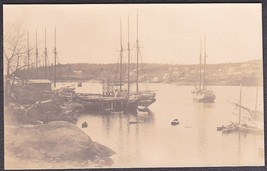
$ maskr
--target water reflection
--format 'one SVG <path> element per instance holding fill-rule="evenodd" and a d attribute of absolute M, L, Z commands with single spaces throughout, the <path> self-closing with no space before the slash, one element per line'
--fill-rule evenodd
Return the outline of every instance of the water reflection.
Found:
<path fill-rule="evenodd" d="M 124 148 L 124 143 L 125 145 L 123 137 L 124 134 L 123 129 L 123 125 L 122 114 L 119 114 L 119 135 L 118 140 L 119 142 L 118 143 L 121 148 Z"/>
<path fill-rule="evenodd" d="M 109 115 L 102 115 L 102 123 L 104 126 L 106 131 L 106 135 L 109 137 L 111 129 L 111 121 L 110 117 L 112 116 Z"/>
<path fill-rule="evenodd" d="M 213 88 L 217 97 L 215 103 L 204 104 L 193 101 L 190 92 L 193 87 L 187 86 L 178 86 L 166 84 L 153 84 L 151 89 L 157 89 L 157 102 L 150 106 L 150 111 L 147 117 L 139 117 L 136 112 L 129 112 L 122 114 L 105 114 L 87 113 L 79 117 L 78 125 L 80 126 L 84 121 L 88 121 L 88 128 L 83 129 L 92 139 L 110 147 L 117 153 L 114 157 L 114 167 L 179 166 L 195 166 L 248 165 L 264 165 L 264 142 L 263 134 L 258 135 L 245 133 L 223 133 L 216 130 L 218 126 L 229 124 L 229 121 L 236 119 L 232 114 L 234 106 L 227 101 L 238 101 L 238 95 L 239 87 L 226 86 L 228 87 L 218 86 Z M 244 87 L 244 94 L 243 103 L 249 106 L 251 102 L 251 98 L 254 94 L 254 89 Z M 176 118 L 180 120 L 180 124 L 175 126 L 171 126 L 171 121 Z M 258 94 L 263 98 L 262 92 Z"/>
<path fill-rule="evenodd" d="M 222 137 L 226 138 L 226 140 L 231 140 L 233 148 L 234 149 L 237 151 L 238 157 L 238 159 L 237 157 L 239 163 L 242 163 L 243 160 L 247 160 L 250 159 L 252 163 L 257 161 L 255 158 L 261 159 L 262 161 L 263 157 L 263 156 L 260 155 L 260 149 L 262 149 L 264 143 L 263 139 L 263 135 L 258 133 L 239 132 L 235 132 L 223 133 L 222 131 Z M 254 158 L 250 156 L 254 156 L 252 155 L 257 156 Z"/>
<path fill-rule="evenodd" d="M 140 116 L 136 114 L 136 121 L 141 123 L 152 124 L 154 123 L 154 115 L 153 111 L 149 110 L 149 111 L 148 115 L 142 116 Z"/>

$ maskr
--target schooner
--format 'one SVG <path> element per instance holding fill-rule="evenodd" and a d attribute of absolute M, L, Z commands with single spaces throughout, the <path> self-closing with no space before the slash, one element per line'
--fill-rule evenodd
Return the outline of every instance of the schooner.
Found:
<path fill-rule="evenodd" d="M 202 48 L 201 39 L 200 42 L 200 56 L 199 73 L 199 86 L 197 87 L 192 91 L 193 99 L 197 100 L 198 102 L 209 103 L 213 103 L 216 98 L 215 94 L 212 90 L 208 90 L 206 84 L 206 80 L 205 76 L 206 72 L 206 37 L 204 39 L 204 57 L 203 70 L 203 74 L 202 71 Z"/>
<path fill-rule="evenodd" d="M 131 71 L 131 60 L 130 37 L 129 16 L 128 19 L 128 33 L 127 48 L 123 48 L 122 37 L 122 25 L 120 21 L 120 44 L 119 67 L 119 82 L 116 78 L 103 80 L 102 87 L 102 94 L 95 97 L 90 95 L 82 95 L 80 94 L 78 98 L 83 101 L 87 109 L 94 109 L 98 110 L 99 109 L 110 112 L 110 113 L 117 112 L 121 113 L 123 111 L 136 111 L 138 107 L 142 107 L 146 108 L 152 104 L 156 101 L 156 92 L 149 90 L 145 90 L 143 91 L 139 90 L 139 73 L 140 69 L 139 67 L 140 51 L 138 33 L 138 13 L 137 16 L 137 26 L 136 49 L 136 58 L 137 56 L 136 65 L 136 78 L 131 77 L 131 74 L 135 71 Z M 127 51 L 127 63 L 123 63 L 123 57 L 124 51 Z M 136 84 L 136 91 L 131 90 L 131 85 L 134 81 Z M 126 76 L 128 78 L 124 79 L 123 73 L 125 73 L 123 66 L 127 69 Z"/>
<path fill-rule="evenodd" d="M 150 90 L 142 90 L 144 91 L 139 90 L 139 73 L 140 69 L 139 65 L 141 64 L 139 62 L 140 56 L 139 35 L 138 30 L 139 32 L 138 23 L 138 14 L 137 12 L 136 22 L 137 20 L 136 28 L 137 32 L 136 37 L 136 80 L 136 91 L 131 91 L 131 80 L 130 75 L 131 69 L 131 65 L 130 60 L 131 62 L 130 43 L 130 38 L 129 33 L 130 35 L 129 24 L 129 16 L 128 19 L 128 30 L 127 55 L 128 62 L 127 65 L 127 94 L 125 94 L 126 90 L 122 88 L 123 83 L 122 72 L 123 74 L 123 69 L 122 65 L 123 65 L 122 61 L 123 55 L 123 51 L 124 51 L 122 43 L 122 27 L 120 22 L 120 68 L 119 66 L 120 70 L 119 91 L 117 88 L 117 93 L 116 93 L 118 97 L 126 97 L 127 99 L 127 108 L 133 109 L 136 110 L 138 105 L 139 106 L 147 107 L 156 101 L 156 93 Z"/>

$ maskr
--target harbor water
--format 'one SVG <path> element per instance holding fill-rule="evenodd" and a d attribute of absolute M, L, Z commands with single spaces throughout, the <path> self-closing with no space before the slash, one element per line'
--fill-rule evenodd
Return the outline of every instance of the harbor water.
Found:
<path fill-rule="evenodd" d="M 142 120 L 143 122 L 136 124 L 129 124 L 138 119 L 135 113 L 121 114 L 111 114 L 85 113 L 80 115 L 77 125 L 94 140 L 113 149 L 117 153 L 111 158 L 115 161 L 112 167 L 176 167 L 209 166 L 260 166 L 264 165 L 264 138 L 263 134 L 248 134 L 240 133 L 224 134 L 216 130 L 216 127 L 230 124 L 230 121 L 237 122 L 238 120 L 236 113 L 238 110 L 232 102 L 239 102 L 240 86 L 209 86 L 216 93 L 216 102 L 207 104 L 195 102 L 192 98 L 191 91 L 195 87 L 191 86 L 181 86 L 172 84 L 154 83 L 148 85 L 149 89 L 156 90 L 157 95 L 156 97 L 157 101 L 149 107 L 151 112 L 148 117 Z M 255 110 L 256 96 L 256 87 L 242 87 L 242 105 Z M 102 87 L 100 83 L 88 83 L 76 88 L 77 92 L 101 93 Z M 261 86 L 258 92 L 257 110 L 263 111 L 263 90 Z M 172 119 L 179 119 L 180 124 L 175 126 L 171 125 Z M 88 128 L 81 128 L 82 123 L 86 121 L 88 124 Z M 139 89 L 145 89 L 147 85 L 141 84 Z M 134 84 L 130 89 L 135 90 Z"/>

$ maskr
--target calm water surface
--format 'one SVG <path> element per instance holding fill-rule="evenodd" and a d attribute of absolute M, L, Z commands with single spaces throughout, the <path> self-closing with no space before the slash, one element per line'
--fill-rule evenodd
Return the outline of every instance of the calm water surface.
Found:
<path fill-rule="evenodd" d="M 238 110 L 228 101 L 239 102 L 239 86 L 214 86 L 209 88 L 215 91 L 217 97 L 215 103 L 209 104 L 199 103 L 193 100 L 191 94 L 192 86 L 180 86 L 168 84 L 150 84 L 149 88 L 153 90 L 157 90 L 157 101 L 149 107 L 152 113 L 149 116 L 143 123 L 135 124 L 129 124 L 129 121 L 136 121 L 136 114 L 117 114 L 101 115 L 93 113 L 86 113 L 81 116 L 77 124 L 80 128 L 84 121 L 88 122 L 88 128 L 82 128 L 93 140 L 101 143 L 113 149 L 117 153 L 112 158 L 115 162 L 113 167 L 132 167 L 167 166 L 171 167 L 194 166 L 211 166 L 258 165 L 264 165 L 264 135 L 259 135 L 234 133 L 236 134 L 223 134 L 215 129 L 217 126 L 226 125 L 233 121 L 237 121 L 237 117 L 232 113 Z M 250 108 L 255 108 L 256 91 L 256 87 L 242 87 L 242 104 Z M 101 84 L 97 83 L 83 83 L 83 87 L 77 87 L 76 92 L 101 92 Z M 263 111 L 263 93 L 262 88 L 259 88 L 257 109 Z M 180 119 L 180 124 L 176 126 L 171 126 L 170 122 L 176 118 Z M 145 84 L 140 87 L 146 88 Z"/>

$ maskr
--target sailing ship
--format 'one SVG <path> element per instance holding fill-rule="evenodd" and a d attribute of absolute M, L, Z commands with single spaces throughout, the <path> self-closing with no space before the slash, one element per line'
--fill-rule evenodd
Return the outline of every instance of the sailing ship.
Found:
<path fill-rule="evenodd" d="M 258 102 L 257 104 L 258 100 L 258 88 L 257 86 L 256 93 L 255 108 L 253 109 L 249 108 L 237 103 L 234 103 L 236 106 L 237 107 L 245 111 L 251 119 L 258 121 L 263 121 L 263 112 L 258 110 L 257 111 Z"/>
<path fill-rule="evenodd" d="M 199 73 L 199 86 L 197 87 L 191 92 L 193 96 L 193 99 L 197 100 L 198 102 L 209 103 L 213 103 L 216 98 L 215 94 L 212 90 L 208 89 L 207 89 L 205 77 L 206 67 L 206 37 L 204 40 L 204 60 L 203 69 L 203 73 L 202 72 L 202 52 L 201 39 L 200 42 L 200 56 Z M 202 76 L 202 74 L 203 75 L 203 79 Z"/>
<path fill-rule="evenodd" d="M 131 85 L 131 80 L 130 75 L 131 69 L 131 62 L 130 64 L 131 59 L 130 46 L 129 25 L 129 16 L 128 19 L 128 37 L 127 50 L 128 54 L 127 73 L 127 90 L 122 88 L 124 84 L 123 81 L 123 74 L 122 76 L 123 70 L 123 64 L 122 60 L 123 56 L 123 51 L 124 51 L 122 43 L 122 27 L 120 22 L 120 73 L 119 84 L 114 84 L 120 87 L 118 88 L 117 89 L 117 97 L 126 97 L 128 102 L 127 107 L 128 109 L 132 109 L 136 110 L 138 106 L 147 107 L 152 104 L 156 101 L 156 94 L 155 92 L 150 90 L 146 90 L 140 91 L 139 88 L 139 78 L 140 66 L 139 68 L 140 62 L 139 63 L 140 55 L 139 37 L 138 32 L 138 13 L 137 15 L 137 27 L 136 48 L 136 70 L 135 68 L 136 74 L 136 91 L 132 92 L 130 89 Z"/>
<path fill-rule="evenodd" d="M 135 68 L 136 74 L 136 81 L 135 79 L 136 87 L 136 91 L 131 91 L 131 86 L 133 78 L 130 78 L 131 72 L 131 62 L 130 64 L 131 58 L 130 47 L 129 24 L 129 16 L 128 19 L 128 37 L 127 50 L 126 48 L 127 54 L 127 64 L 123 63 L 123 53 L 125 50 L 122 44 L 122 26 L 120 21 L 120 41 L 119 74 L 119 81 L 114 80 L 110 79 L 103 80 L 102 85 L 102 95 L 94 95 L 96 96 L 81 94 L 77 97 L 82 101 L 87 104 L 86 105 L 88 109 L 98 109 L 114 111 L 114 110 L 121 111 L 119 110 L 135 111 L 136 113 L 138 107 L 142 108 L 142 106 L 146 108 L 152 104 L 156 101 L 156 93 L 151 90 L 147 90 L 139 91 L 139 72 L 140 70 L 139 65 L 140 51 L 138 35 L 138 13 L 137 15 L 137 27 L 136 50 L 136 70 Z M 127 65 L 127 80 L 125 81 L 123 77 L 124 70 L 123 66 Z M 125 84 L 127 86 L 125 89 Z"/>
<path fill-rule="evenodd" d="M 262 133 L 263 131 L 263 112 L 262 114 L 261 112 L 257 111 L 257 95 L 256 96 L 255 110 L 252 110 L 242 105 L 242 93 L 241 84 L 240 86 L 240 96 L 239 103 L 234 103 L 235 105 L 238 109 L 239 110 L 238 115 L 238 121 L 237 123 L 233 122 L 229 125 L 227 126 L 217 127 L 218 132 L 219 131 L 222 131 L 227 133 L 236 131 L 240 132 L 253 133 Z M 257 93 L 255 93 L 258 94 L 258 87 L 257 89 Z M 241 112 L 244 110 L 246 112 Z M 260 115 L 260 114 L 261 113 L 261 116 Z"/>
<path fill-rule="evenodd" d="M 256 97 L 255 110 L 250 109 L 242 105 L 241 102 L 242 95 L 241 86 L 240 88 L 240 103 L 238 104 L 235 103 L 236 107 L 240 108 L 239 109 L 239 122 L 235 126 L 238 131 L 252 132 L 253 133 L 263 132 L 263 113 L 257 111 L 257 103 L 258 93 L 258 89 L 257 87 Z M 242 113 L 242 110 L 246 111 L 246 115 L 245 116 L 243 111 Z"/>

